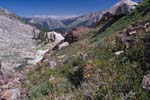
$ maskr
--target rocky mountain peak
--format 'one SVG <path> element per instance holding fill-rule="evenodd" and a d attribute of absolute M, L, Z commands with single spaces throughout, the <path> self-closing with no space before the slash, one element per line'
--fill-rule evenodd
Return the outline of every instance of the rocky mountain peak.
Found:
<path fill-rule="evenodd" d="M 131 0 L 123 0 L 120 2 L 123 2 L 129 5 L 136 5 L 139 4 Z"/>
<path fill-rule="evenodd" d="M 139 4 L 131 0 L 122 0 L 116 4 L 111 8 L 108 10 L 108 11 L 114 15 L 128 14 L 126 13 L 128 13 L 135 8 L 135 7 Z"/>

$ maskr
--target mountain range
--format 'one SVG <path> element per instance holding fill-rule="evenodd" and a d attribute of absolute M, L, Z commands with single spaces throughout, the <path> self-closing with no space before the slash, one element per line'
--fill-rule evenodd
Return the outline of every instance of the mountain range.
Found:
<path fill-rule="evenodd" d="M 122 0 L 116 4 L 109 9 L 107 10 L 98 11 L 85 14 L 80 16 L 69 18 L 58 17 L 44 16 L 35 16 L 27 18 L 25 18 L 26 21 L 36 26 L 41 29 L 48 31 L 53 30 L 69 30 L 75 27 L 95 27 L 95 24 L 100 21 L 102 17 L 106 12 L 110 12 L 113 15 L 118 15 L 125 14 L 129 13 L 132 9 L 134 9 L 137 4 L 138 3 L 131 1 L 133 0 Z"/>
<path fill-rule="evenodd" d="M 74 27 L 84 26 L 89 27 L 94 26 L 94 22 L 95 23 L 100 20 L 102 16 L 105 12 L 106 11 L 96 11 L 98 12 L 94 12 L 86 14 L 85 14 L 81 16 L 70 18 L 60 18 L 56 19 L 58 18 L 46 17 L 35 17 L 25 18 L 25 20 L 41 29 L 48 30 L 48 31 L 53 30 L 62 29 L 66 29 L 64 30 L 70 29 Z"/>

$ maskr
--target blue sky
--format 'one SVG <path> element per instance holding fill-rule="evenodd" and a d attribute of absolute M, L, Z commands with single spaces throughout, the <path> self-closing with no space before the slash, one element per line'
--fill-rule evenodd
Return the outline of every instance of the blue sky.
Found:
<path fill-rule="evenodd" d="M 0 0 L 0 7 L 9 9 L 10 10 L 21 16 L 25 16 L 42 15 L 58 15 L 62 16 L 73 15 L 79 15 L 84 14 L 90 12 L 106 9 L 110 8 L 112 5 L 121 0 Z M 136 1 L 138 0 L 133 0 Z"/>

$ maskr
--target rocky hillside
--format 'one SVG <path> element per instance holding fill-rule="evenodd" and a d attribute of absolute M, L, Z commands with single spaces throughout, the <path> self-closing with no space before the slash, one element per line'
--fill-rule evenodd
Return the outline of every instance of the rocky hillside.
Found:
<path fill-rule="evenodd" d="M 21 18 L 17 16 L 17 15 L 4 9 L 0 9 L 0 51 L 1 51 L 0 55 L 0 59 L 4 65 L 4 68 L 12 68 L 17 66 L 13 66 L 16 65 L 18 65 L 15 63 L 25 57 L 27 57 L 31 54 L 30 53 L 32 54 L 32 52 L 27 52 L 25 51 L 30 51 L 33 45 L 32 36 L 33 38 L 33 30 L 38 31 L 36 28 L 26 24 L 25 23 L 21 21 Z M 13 63 L 15 65 L 12 65 L 12 64 Z"/>
<path fill-rule="evenodd" d="M 149 33 L 150 29 L 150 18 L 148 9 L 150 5 L 149 0 L 144 0 L 136 9 L 131 12 L 127 15 L 119 19 L 110 26 L 106 28 L 106 30 L 101 32 L 96 30 L 88 33 L 85 37 L 73 43 L 68 47 L 61 50 L 52 51 L 46 54 L 43 62 L 39 63 L 34 70 L 28 73 L 28 77 L 29 83 L 23 83 L 22 86 L 25 90 L 24 94 L 26 99 L 33 100 L 44 100 L 42 99 L 50 100 L 48 99 L 61 100 L 63 99 L 68 100 L 139 100 L 149 100 L 150 97 L 149 92 L 149 83 L 150 79 L 149 74 L 150 70 L 149 63 L 149 50 L 149 41 L 150 37 Z"/>
<path fill-rule="evenodd" d="M 57 44 L 53 50 L 50 45 L 43 44 L 42 43 L 43 47 L 40 46 L 35 49 L 40 49 L 44 48 L 44 50 L 38 50 L 35 55 L 36 60 L 32 59 L 34 50 L 32 47 L 31 36 L 33 27 L 25 24 L 18 20 L 14 20 L 4 15 L 0 15 L 0 20 L 3 24 L 0 27 L 4 30 L 1 34 L 5 36 L 1 40 L 6 40 L 4 44 L 1 42 L 3 48 L 2 59 L 2 66 L 0 62 L 0 99 L 5 100 L 149 100 L 150 96 L 149 92 L 150 90 L 150 62 L 150 32 L 150 9 L 149 11 L 150 4 L 149 0 L 145 0 L 141 3 L 135 9 L 120 17 L 116 20 L 112 22 L 112 20 L 116 18 L 111 12 L 107 13 L 102 19 L 101 25 L 94 29 L 86 28 L 82 27 L 78 28 L 73 28 L 70 36 L 66 37 L 69 39 L 76 38 L 78 39 L 74 41 L 71 41 L 69 45 L 61 34 L 54 32 L 48 32 L 48 41 L 52 41 Z M 7 68 L 6 64 L 10 63 L 11 60 L 11 67 L 17 61 L 18 66 L 13 74 L 3 71 L 4 68 Z M 28 61 L 35 64 L 34 66 L 20 61 L 21 58 L 29 59 Z M 13 38 L 17 40 L 18 38 L 19 43 L 14 40 L 10 42 L 8 41 Z M 15 37 L 6 35 L 8 34 L 16 36 Z M 10 45 L 8 48 L 6 45 L 6 43 Z M 9 51 L 8 54 L 3 51 Z M 11 29 L 16 28 L 15 31 Z M 100 30 L 104 27 L 103 31 Z M 108 18 L 108 21 L 104 20 Z M 68 21 L 72 23 L 72 20 Z M 6 32 L 7 34 L 2 34 Z M 14 26 L 17 24 L 17 27 Z M 109 25 L 107 24 L 109 21 Z M 23 37 L 22 39 L 20 35 Z M 22 55 L 20 58 L 20 54 Z M 123 0 L 126 1 L 130 0 Z"/>

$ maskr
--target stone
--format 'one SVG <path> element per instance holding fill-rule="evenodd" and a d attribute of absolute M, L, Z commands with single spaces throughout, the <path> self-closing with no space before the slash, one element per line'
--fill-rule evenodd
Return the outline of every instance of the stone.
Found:
<path fill-rule="evenodd" d="M 10 81 L 10 82 L 1 86 L 2 89 L 8 89 L 13 88 L 16 84 L 14 82 Z"/>
<path fill-rule="evenodd" d="M 2 96 L 2 92 L 3 92 L 2 88 L 0 88 L 0 98 Z"/>
<path fill-rule="evenodd" d="M 11 92 L 12 96 L 11 94 L 10 100 L 20 100 L 21 94 L 21 92 L 19 88 L 15 88 L 17 89 L 12 89 Z"/>
<path fill-rule="evenodd" d="M 0 62 L 0 71 L 2 67 L 1 59 Z"/>
<path fill-rule="evenodd" d="M 50 81 L 51 81 L 55 80 L 54 76 L 52 75 L 50 75 L 49 80 Z"/>
<path fill-rule="evenodd" d="M 118 51 L 114 53 L 117 57 L 118 56 L 123 53 L 125 52 L 123 51 Z"/>
<path fill-rule="evenodd" d="M 28 63 L 32 65 L 36 65 L 37 63 L 41 62 L 41 61 L 43 58 L 45 54 L 46 53 L 50 50 L 48 49 L 44 50 L 39 50 L 37 51 L 34 59 L 32 60 L 28 60 Z"/>
<path fill-rule="evenodd" d="M 146 23 L 145 26 L 146 32 L 149 32 L 150 30 L 150 23 Z"/>
<path fill-rule="evenodd" d="M 52 41 L 53 43 L 54 41 L 56 45 L 57 44 L 61 42 L 61 41 L 65 39 L 61 34 L 54 31 L 50 32 L 47 33 L 48 39 Z"/>
<path fill-rule="evenodd" d="M 83 61 L 87 61 L 90 60 L 90 57 L 88 53 L 83 54 L 83 58 L 82 56 Z"/>
<path fill-rule="evenodd" d="M 69 42 L 64 42 L 58 46 L 58 49 L 61 50 L 61 49 L 66 47 L 69 46 Z"/>
<path fill-rule="evenodd" d="M 91 63 L 87 63 L 85 66 L 84 71 L 84 78 L 87 78 L 91 76 L 93 72 L 93 67 L 95 66 Z"/>
<path fill-rule="evenodd" d="M 66 57 L 66 55 L 62 55 L 57 57 L 60 59 L 62 59 Z"/>
<path fill-rule="evenodd" d="M 34 68 L 34 66 L 30 65 L 26 66 L 25 65 L 24 72 L 27 73 L 33 70 Z"/>
<path fill-rule="evenodd" d="M 143 77 L 143 83 L 142 81 L 143 88 L 150 91 L 150 74 L 146 75 Z"/>
<path fill-rule="evenodd" d="M 56 67 L 56 62 L 53 60 L 49 60 L 49 64 L 48 65 L 50 66 L 47 66 L 51 69 L 54 69 L 55 65 Z"/>
<path fill-rule="evenodd" d="M 29 92 L 28 88 L 24 88 L 23 90 L 22 88 L 21 94 L 21 98 L 23 98 L 23 99 L 28 97 L 28 92 Z"/>
<path fill-rule="evenodd" d="M 1 98 L 3 98 L 5 100 L 10 100 L 11 95 L 11 91 L 9 90 L 5 90 L 7 91 L 3 91 L 4 93 Z"/>
<path fill-rule="evenodd" d="M 68 44 L 70 44 L 79 40 L 80 37 L 87 34 L 91 29 L 87 27 L 76 27 L 72 29 L 65 37 L 65 41 L 68 42 L 70 43 Z"/>
<path fill-rule="evenodd" d="M 87 63 L 85 67 L 86 70 L 90 70 L 95 66 L 91 63 Z"/>
<path fill-rule="evenodd" d="M 130 91 L 130 92 L 123 96 L 122 99 L 123 100 L 137 100 L 135 94 L 136 96 L 136 93 L 132 91 Z"/>
<path fill-rule="evenodd" d="M 13 76 L 8 75 L 4 74 L 3 76 L 3 80 L 1 80 L 5 83 L 4 84 L 10 83 L 8 82 L 13 80 Z"/>

